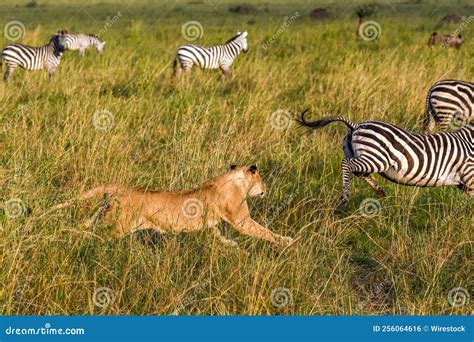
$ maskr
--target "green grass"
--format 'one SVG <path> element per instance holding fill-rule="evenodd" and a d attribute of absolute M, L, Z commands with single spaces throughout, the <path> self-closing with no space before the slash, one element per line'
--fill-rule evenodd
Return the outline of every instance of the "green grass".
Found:
<path fill-rule="evenodd" d="M 41 45 L 59 28 L 77 32 L 98 32 L 104 28 L 106 16 L 123 15 L 102 37 L 108 42 L 102 57 L 90 49 L 82 60 L 75 51 L 66 53 L 55 77 L 49 80 L 45 72 L 15 71 L 8 86 L 0 85 L 1 112 L 0 197 L 4 202 L 18 197 L 33 213 L 14 219 L 0 212 L 0 306 L 2 314 L 219 314 L 470 314 L 473 304 L 452 308 L 447 301 L 449 290 L 460 286 L 472 292 L 473 276 L 472 199 L 455 188 L 416 188 L 399 186 L 375 176 L 389 196 L 380 200 L 381 214 L 370 218 L 359 215 L 360 202 L 375 195 L 364 182 L 353 178 L 353 194 L 344 211 L 334 214 L 333 209 L 341 191 L 341 144 L 347 128 L 336 124 L 309 135 L 290 121 L 283 130 L 274 129 L 269 118 L 275 110 L 288 110 L 293 118 L 306 108 L 311 108 L 313 118 L 340 113 L 356 122 L 368 119 L 379 119 L 420 131 L 426 92 L 431 84 L 442 78 L 473 79 L 473 24 L 464 29 L 465 45 L 459 50 L 429 49 L 426 43 L 438 20 L 447 13 L 472 14 L 474 7 L 458 2 L 393 3 L 395 10 L 381 0 L 379 15 L 373 18 L 383 28 L 379 42 L 356 40 L 355 5 L 328 4 L 337 18 L 322 24 L 308 19 L 308 11 L 322 5 L 309 1 L 304 9 L 294 2 L 271 2 L 255 15 L 235 15 L 227 11 L 232 2 L 192 4 L 168 2 L 157 5 L 146 1 L 129 2 L 95 1 L 86 5 L 40 1 L 39 9 L 23 8 L 25 2 L 7 1 L 0 10 L 2 21 L 21 20 L 27 29 L 23 43 Z M 99 202 L 88 202 L 38 218 L 45 209 L 98 184 L 110 182 L 175 191 L 190 188 L 226 171 L 230 164 L 257 164 L 270 192 L 264 199 L 249 200 L 253 217 L 279 234 L 303 237 L 292 249 L 283 250 L 227 230 L 247 254 L 221 246 L 208 231 L 167 236 L 156 249 L 142 245 L 134 236 L 115 241 L 107 238 L 109 227 L 100 226 L 88 231 L 81 227 Z M 205 29 L 199 44 L 210 45 L 224 42 L 237 31 L 249 30 L 250 53 L 240 55 L 233 66 L 234 80 L 223 83 L 218 72 L 193 69 L 189 85 L 176 85 L 171 78 L 171 64 L 176 48 L 185 41 L 181 34 L 182 23 L 197 19 Z M 114 126 L 104 133 L 95 129 L 92 120 L 94 113 L 105 110 L 113 114 Z M 115 300 L 104 309 L 93 304 L 93 292 L 102 286 L 112 289 Z M 271 291 L 284 287 L 290 292 L 293 300 L 283 307 L 272 306 Z M 265 50 L 261 46 L 283 25 L 283 16 L 302 15 Z M 458 27 L 450 24 L 441 30 L 449 34 Z"/>

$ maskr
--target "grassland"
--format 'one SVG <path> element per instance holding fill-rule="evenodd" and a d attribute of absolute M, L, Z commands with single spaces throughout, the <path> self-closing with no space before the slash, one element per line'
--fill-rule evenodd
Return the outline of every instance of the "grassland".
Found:
<path fill-rule="evenodd" d="M 336 14 L 334 19 L 321 24 L 308 18 L 308 11 L 322 5 L 311 2 L 270 2 L 254 15 L 237 15 L 227 11 L 232 2 L 92 2 L 88 3 L 40 1 L 40 8 L 25 8 L 23 2 L 7 0 L 0 10 L 1 23 L 19 19 L 27 29 L 23 44 L 42 45 L 55 30 L 65 28 L 73 32 L 98 32 L 106 28 L 106 18 L 121 13 L 121 18 L 105 30 L 106 52 L 101 56 L 89 50 L 84 58 L 67 51 L 53 80 L 43 72 L 15 71 L 8 86 L 0 85 L 1 127 L 0 202 L 19 199 L 33 212 L 14 219 L 0 211 L 0 306 L 2 314 L 271 314 L 275 315 L 376 314 L 471 314 L 472 303 L 457 308 L 448 305 L 448 293 L 456 286 L 473 291 L 473 202 L 455 188 L 412 188 L 399 186 L 375 177 L 389 195 L 380 200 L 380 213 L 372 217 L 360 214 L 361 201 L 375 196 L 364 182 L 354 179 L 351 201 L 341 212 L 333 212 L 341 187 L 341 144 L 346 128 L 334 125 L 309 135 L 284 116 L 282 129 L 276 129 L 270 115 L 277 110 L 287 111 L 295 118 L 302 109 L 310 108 L 314 118 L 340 113 L 354 121 L 379 119 L 420 131 L 426 92 L 430 85 L 441 78 L 473 79 L 473 23 L 461 32 L 467 39 L 461 50 L 430 49 L 425 45 L 439 18 L 450 13 L 474 15 L 474 7 L 460 2 L 392 3 L 379 2 L 380 13 L 374 17 L 383 30 L 379 41 L 356 40 L 355 4 L 328 3 L 328 8 Z M 302 237 L 297 245 L 285 251 L 226 229 L 247 254 L 221 246 L 209 232 L 165 236 L 156 248 L 146 247 L 134 236 L 119 240 L 107 239 L 109 227 L 100 226 L 88 231 L 80 227 L 99 203 L 91 202 L 37 218 L 49 207 L 97 184 L 111 182 L 176 191 L 189 188 L 224 172 L 230 164 L 258 164 L 269 189 L 267 197 L 249 201 L 254 218 L 280 234 Z M 205 31 L 198 44 L 211 45 L 225 41 L 237 31 L 249 30 L 250 52 L 235 60 L 233 81 L 223 82 L 217 72 L 193 70 L 189 85 L 176 85 L 170 75 L 175 49 L 184 42 L 180 27 L 189 20 L 199 20 Z M 93 123 L 94 113 L 112 113 L 113 123 L 107 130 L 98 130 Z M 301 15 L 264 50 L 263 45 L 282 27 L 284 16 Z M 272 304 L 272 291 L 283 287 L 292 300 L 281 306 Z M 94 305 L 94 291 L 102 287 L 110 289 L 108 306 Z M 441 31 L 450 33 L 458 27 L 452 24 Z"/>

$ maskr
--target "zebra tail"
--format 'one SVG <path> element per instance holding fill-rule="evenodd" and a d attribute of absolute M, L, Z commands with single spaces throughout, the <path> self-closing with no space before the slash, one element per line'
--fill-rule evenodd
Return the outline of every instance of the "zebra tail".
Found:
<path fill-rule="evenodd" d="M 178 62 L 178 58 L 177 55 L 173 61 L 173 71 L 175 71 L 177 67 Z"/>
<path fill-rule="evenodd" d="M 425 131 L 431 133 L 434 129 L 436 124 L 435 113 L 434 109 L 431 102 L 431 95 L 432 91 L 430 90 L 427 95 L 426 102 L 426 110 L 425 114 L 424 127 Z"/>
<path fill-rule="evenodd" d="M 59 209 L 65 208 L 69 206 L 78 201 L 86 200 L 100 195 L 104 196 L 105 195 L 110 195 L 118 193 L 126 187 L 114 184 L 104 185 L 96 187 L 69 200 L 54 206 L 41 215 L 40 218 L 50 213 Z"/>
<path fill-rule="evenodd" d="M 311 127 L 312 129 L 316 129 L 321 128 L 327 125 L 332 122 L 338 121 L 342 122 L 347 126 L 348 126 L 351 131 L 355 130 L 357 128 L 357 124 L 355 124 L 345 118 L 341 116 L 329 117 L 314 121 L 308 121 L 305 119 L 305 115 L 309 110 L 307 109 L 302 113 L 300 118 L 295 120 L 302 126 Z"/>

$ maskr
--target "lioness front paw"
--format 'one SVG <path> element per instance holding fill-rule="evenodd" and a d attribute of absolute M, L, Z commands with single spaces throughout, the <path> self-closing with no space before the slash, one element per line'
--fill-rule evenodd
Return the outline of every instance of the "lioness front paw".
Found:
<path fill-rule="evenodd" d="M 283 236 L 279 238 L 278 241 L 279 244 L 285 246 L 289 245 L 294 242 L 293 238 L 284 236 Z"/>

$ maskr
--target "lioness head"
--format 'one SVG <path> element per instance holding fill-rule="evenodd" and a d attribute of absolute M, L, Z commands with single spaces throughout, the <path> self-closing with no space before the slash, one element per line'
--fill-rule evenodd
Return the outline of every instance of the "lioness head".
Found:
<path fill-rule="evenodd" d="M 259 196 L 262 197 L 265 195 L 266 189 L 265 185 L 255 165 L 240 167 L 235 166 L 237 165 L 230 165 L 230 174 L 235 176 L 235 180 L 242 186 L 244 187 L 244 190 L 248 196 L 253 197 Z"/>

